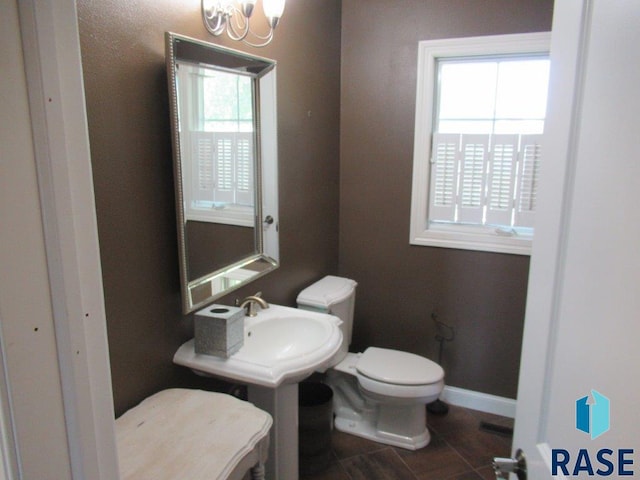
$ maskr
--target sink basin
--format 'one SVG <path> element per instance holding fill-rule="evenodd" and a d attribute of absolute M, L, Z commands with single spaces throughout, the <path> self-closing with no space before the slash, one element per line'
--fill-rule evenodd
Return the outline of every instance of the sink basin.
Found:
<path fill-rule="evenodd" d="M 255 385 L 274 388 L 283 383 L 296 383 L 318 370 L 323 370 L 338 350 L 342 341 L 342 334 L 339 327 L 342 322 L 339 317 L 271 304 L 270 308 L 262 310 L 254 317 L 245 317 L 244 334 L 244 345 L 238 352 L 228 358 L 194 353 L 194 340 L 188 341 L 180 347 L 174 356 L 174 363 L 188 367 L 198 373 L 232 380 Z"/>
<path fill-rule="evenodd" d="M 201 375 L 217 377 L 248 384 L 248 400 L 272 415 L 274 422 L 273 441 L 270 445 L 265 477 L 269 480 L 298 480 L 298 383 L 315 371 L 325 370 L 342 344 L 341 320 L 334 316 L 271 304 L 268 309 L 260 310 L 256 317 L 244 317 L 244 345 L 239 351 L 227 358 L 195 353 L 194 340 L 190 340 L 181 346 L 174 356 L 174 363 L 187 367 Z"/>

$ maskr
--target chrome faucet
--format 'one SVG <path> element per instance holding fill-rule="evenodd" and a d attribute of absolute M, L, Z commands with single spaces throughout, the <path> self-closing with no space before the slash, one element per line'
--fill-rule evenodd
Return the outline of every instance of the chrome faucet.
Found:
<path fill-rule="evenodd" d="M 262 293 L 259 292 L 254 295 L 244 298 L 239 304 L 239 308 L 245 308 L 247 316 L 253 317 L 257 315 L 257 305 L 263 309 L 269 308 L 269 304 L 261 297 Z"/>

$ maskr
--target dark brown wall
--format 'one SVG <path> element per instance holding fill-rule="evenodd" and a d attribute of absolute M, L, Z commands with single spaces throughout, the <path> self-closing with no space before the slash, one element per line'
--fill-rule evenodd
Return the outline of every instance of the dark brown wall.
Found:
<path fill-rule="evenodd" d="M 185 231 L 188 276 L 189 280 L 194 280 L 230 265 L 256 253 L 255 246 L 255 229 L 249 227 L 190 220 L 186 222 Z"/>
<path fill-rule="evenodd" d="M 180 344 L 192 336 L 192 318 L 181 315 L 167 86 L 164 51 L 164 32 L 170 31 L 223 44 L 277 60 L 278 95 L 281 269 L 224 299 L 223 304 L 260 289 L 269 301 L 292 305 L 299 290 L 320 276 L 337 271 L 338 244 L 339 154 L 340 0 L 290 1 L 270 47 L 257 50 L 208 35 L 200 18 L 200 0 L 109 0 L 98 2 L 78 0 L 78 10 L 105 297 L 115 408 L 117 415 L 161 388 L 191 383 L 194 374 L 172 364 L 172 356 Z M 264 19 L 258 4 L 257 22 Z"/>
<path fill-rule="evenodd" d="M 177 347 L 192 335 L 192 317 L 181 315 L 163 32 L 171 31 L 267 56 L 278 61 L 278 91 L 281 269 L 220 301 L 225 303 L 261 289 L 270 301 L 293 306 L 298 290 L 325 274 L 338 271 L 359 281 L 354 349 L 373 344 L 405 349 L 435 358 L 437 353 L 430 313 L 437 309 L 441 319 L 457 327 L 456 340 L 444 348 L 448 384 L 514 398 L 515 393 L 529 258 L 524 257 L 409 246 L 408 236 L 417 46 L 420 39 L 546 30 L 550 28 L 551 0 L 525 0 L 342 1 L 342 53 L 340 0 L 289 1 L 273 45 L 259 50 L 209 36 L 200 20 L 200 0 L 110 0 L 102 2 L 78 0 L 78 8 L 110 348 L 115 407 L 118 414 L 159 389 L 193 382 L 193 375 L 170 362 Z M 340 87 L 340 63 L 344 78 Z"/>
<path fill-rule="evenodd" d="M 437 344 L 434 339 L 435 329 L 429 315 L 436 310 L 441 320 L 455 327 L 455 341 L 445 344 L 443 364 L 448 385 L 513 398 L 516 394 L 529 261 L 529 257 L 416 246 L 409 245 L 409 228 L 418 40 L 541 31 L 551 30 L 552 0 L 402 0 L 342 0 L 342 31 L 340 259 L 340 273 L 359 281 L 352 351 L 371 345 L 402 349 L 437 359 Z"/>

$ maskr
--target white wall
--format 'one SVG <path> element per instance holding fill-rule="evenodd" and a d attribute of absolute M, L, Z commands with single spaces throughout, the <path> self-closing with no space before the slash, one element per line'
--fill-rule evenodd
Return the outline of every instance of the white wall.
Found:
<path fill-rule="evenodd" d="M 0 209 L 2 225 L 0 232 L 0 317 L 3 329 L 4 367 L 9 388 L 11 411 L 18 455 L 16 460 L 9 454 L 4 459 L 19 467 L 21 478 L 44 480 L 84 479 L 117 480 L 118 474 L 105 315 L 77 22 L 75 0 L 2 0 L 0 7 L 3 80 L 0 91 L 2 127 L 0 134 Z"/>
<path fill-rule="evenodd" d="M 59 480 L 71 478 L 59 372 L 43 233 L 22 51 L 16 0 L 2 0 L 0 15 L 1 68 L 3 79 L 0 83 L 0 163 L 0 273 L 0 315 L 13 414 L 16 422 L 17 445 L 25 479 Z"/>

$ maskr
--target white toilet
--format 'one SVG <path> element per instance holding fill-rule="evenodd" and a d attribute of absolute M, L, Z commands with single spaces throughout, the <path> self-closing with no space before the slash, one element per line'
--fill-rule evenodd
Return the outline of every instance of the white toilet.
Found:
<path fill-rule="evenodd" d="M 374 347 L 369 347 L 362 353 L 348 353 L 352 333 L 356 282 L 346 278 L 327 276 L 303 290 L 297 298 L 298 308 L 334 314 L 342 320 L 343 344 L 333 359 L 327 372 L 327 382 L 334 391 L 335 427 L 339 430 L 386 444 L 413 450 L 426 446 L 430 440 L 430 435 L 426 427 L 426 404 L 437 399 L 444 386 L 444 371 L 439 365 L 423 357 L 410 353 Z"/>

